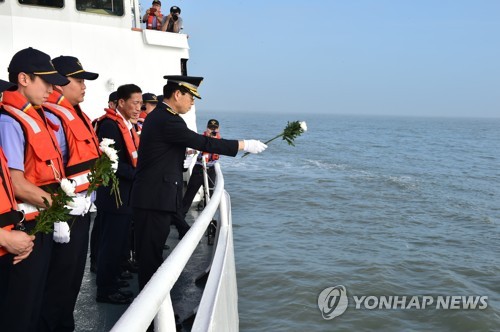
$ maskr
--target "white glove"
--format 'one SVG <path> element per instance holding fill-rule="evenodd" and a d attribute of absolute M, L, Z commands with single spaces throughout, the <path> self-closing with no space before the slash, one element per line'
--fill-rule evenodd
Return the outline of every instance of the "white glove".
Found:
<path fill-rule="evenodd" d="M 254 154 L 263 152 L 267 147 L 267 145 L 263 143 L 258 140 L 244 140 L 244 150 L 245 152 L 254 153 Z"/>
<path fill-rule="evenodd" d="M 84 196 L 85 200 L 85 209 L 83 214 L 85 214 L 90 211 L 91 206 L 92 204 L 91 197 L 89 196 Z"/>
<path fill-rule="evenodd" d="M 87 197 L 83 196 L 76 196 L 70 201 L 66 207 L 71 210 L 69 213 L 70 215 L 74 215 L 76 216 L 85 214 L 88 210 L 90 206 L 90 198 L 88 198 L 88 204 L 87 201 Z"/>
<path fill-rule="evenodd" d="M 184 169 L 188 169 L 191 166 L 193 158 L 193 155 L 187 155 L 184 161 L 183 167 Z"/>
<path fill-rule="evenodd" d="M 55 222 L 54 225 L 54 229 L 53 238 L 54 242 L 61 243 L 68 243 L 70 240 L 70 230 L 69 226 L 67 222 Z"/>

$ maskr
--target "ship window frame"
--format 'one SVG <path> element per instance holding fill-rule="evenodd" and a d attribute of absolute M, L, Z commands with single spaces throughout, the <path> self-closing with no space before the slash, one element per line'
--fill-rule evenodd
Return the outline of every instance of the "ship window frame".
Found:
<path fill-rule="evenodd" d="M 116 11 L 111 8 L 102 6 L 100 7 L 91 7 L 85 6 L 90 2 L 87 0 L 75 0 L 75 4 L 77 11 L 87 13 L 108 16 L 119 17 L 123 17 L 125 14 L 125 0 L 105 0 L 107 5 L 108 1 L 113 7 L 113 3 L 117 3 L 121 4 L 121 9 L 118 5 L 118 9 Z M 102 0 L 98 0 L 97 3 L 102 3 Z"/>
<path fill-rule="evenodd" d="M 45 8 L 63 9 L 65 6 L 65 0 L 17 0 L 19 4 L 29 6 Z M 47 2 L 54 3 L 54 5 L 50 5 L 41 3 L 42 2 Z M 0 0 L 1 1 L 3 2 L 3 0 Z"/>

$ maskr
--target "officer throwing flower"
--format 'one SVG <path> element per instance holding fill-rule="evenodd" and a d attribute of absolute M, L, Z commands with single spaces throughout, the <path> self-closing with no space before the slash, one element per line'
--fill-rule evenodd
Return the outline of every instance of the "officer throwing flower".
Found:
<path fill-rule="evenodd" d="M 268 147 L 259 141 L 255 140 L 235 140 L 219 139 L 208 136 L 201 135 L 189 129 L 180 115 L 189 112 L 196 98 L 201 99 L 197 89 L 203 78 L 188 76 L 163 76 L 168 80 L 163 89 L 164 98 L 148 116 L 148 120 L 144 122 L 138 154 L 138 161 L 136 173 L 131 195 L 131 205 L 133 209 L 133 217 L 136 227 L 135 231 L 137 256 L 139 266 L 138 277 L 141 290 L 163 262 L 163 248 L 170 231 L 170 225 L 175 218 L 181 218 L 183 186 L 183 165 L 186 148 L 190 148 L 211 153 L 233 156 L 240 150 L 252 153 L 260 153 Z"/>

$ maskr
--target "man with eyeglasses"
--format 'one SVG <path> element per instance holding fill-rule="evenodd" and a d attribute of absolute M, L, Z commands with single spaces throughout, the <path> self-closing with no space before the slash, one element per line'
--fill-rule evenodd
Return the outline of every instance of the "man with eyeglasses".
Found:
<path fill-rule="evenodd" d="M 135 228 L 137 259 L 139 264 L 138 279 L 141 290 L 163 262 L 163 248 L 170 231 L 170 226 L 175 218 L 181 218 L 183 182 L 183 166 L 186 148 L 226 155 L 235 156 L 239 150 L 255 153 L 260 153 L 268 147 L 259 141 L 255 140 L 233 140 L 219 139 L 208 136 L 201 135 L 189 129 L 180 115 L 189 112 L 194 103 L 195 97 L 201 99 L 197 89 L 204 78 L 188 76 L 175 75 L 163 77 L 168 80 L 163 89 L 164 98 L 148 116 L 142 129 L 137 168 L 131 194 L 131 203 Z"/>

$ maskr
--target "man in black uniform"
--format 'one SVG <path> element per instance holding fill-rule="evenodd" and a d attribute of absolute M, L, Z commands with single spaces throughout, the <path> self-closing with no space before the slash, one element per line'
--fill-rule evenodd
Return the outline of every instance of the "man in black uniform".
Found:
<path fill-rule="evenodd" d="M 106 187 L 102 186 L 97 189 L 96 206 L 98 210 L 100 239 L 98 250 L 97 271 L 96 281 L 97 287 L 97 294 L 96 301 L 114 304 L 127 304 L 131 302 L 133 294 L 127 290 L 121 290 L 118 280 L 121 273 L 120 265 L 125 259 L 128 252 L 128 238 L 131 220 L 132 210 L 128 204 L 130 191 L 137 162 L 137 147 L 139 143 L 139 138 L 130 120 L 139 114 L 142 103 L 142 90 L 134 84 L 127 84 L 119 87 L 117 91 L 117 110 L 106 109 L 106 114 L 97 120 L 97 133 L 100 141 L 106 138 L 115 140 L 114 147 L 117 151 L 118 157 L 118 167 L 116 173 L 119 183 L 119 190 L 123 204 L 118 207 L 114 195 L 111 195 L 111 186 Z"/>
<path fill-rule="evenodd" d="M 170 225 L 174 218 L 179 218 L 182 209 L 183 171 L 183 164 L 187 147 L 202 151 L 232 156 L 236 155 L 239 149 L 252 153 L 260 153 L 268 147 L 259 141 L 253 140 L 247 140 L 243 141 L 219 139 L 201 135 L 189 129 L 184 121 L 178 114 L 186 114 L 194 103 L 194 97 L 200 98 L 197 89 L 203 78 L 186 76 L 164 76 L 168 81 L 163 89 L 164 99 L 148 116 L 148 120 L 144 122 L 139 149 L 138 163 L 131 195 L 131 205 L 133 209 L 133 219 L 135 223 L 135 229 L 137 257 L 139 268 L 138 272 L 139 286 L 141 290 L 163 262 L 163 248 L 170 230 Z"/>

